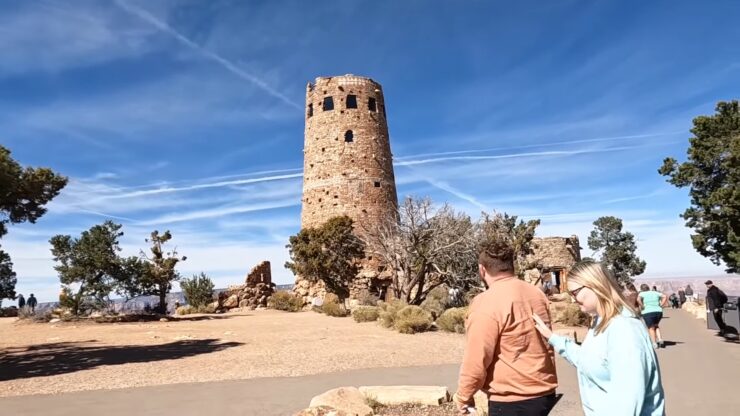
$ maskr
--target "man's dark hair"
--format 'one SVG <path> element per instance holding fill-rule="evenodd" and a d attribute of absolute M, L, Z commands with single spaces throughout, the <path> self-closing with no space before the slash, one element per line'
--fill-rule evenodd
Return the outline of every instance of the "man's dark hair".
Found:
<path fill-rule="evenodd" d="M 510 245 L 500 242 L 492 242 L 481 249 L 478 260 L 479 264 L 483 266 L 489 275 L 493 275 L 504 272 L 514 273 L 514 250 Z"/>

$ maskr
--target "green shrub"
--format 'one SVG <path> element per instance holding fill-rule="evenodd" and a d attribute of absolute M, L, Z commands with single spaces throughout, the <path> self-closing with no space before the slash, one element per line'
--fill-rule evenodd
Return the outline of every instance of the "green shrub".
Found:
<path fill-rule="evenodd" d="M 465 321 L 468 311 L 468 307 L 462 307 L 460 308 L 451 308 L 446 310 L 436 321 L 437 328 L 447 332 L 465 333 Z"/>
<path fill-rule="evenodd" d="M 185 299 L 189 305 L 191 305 L 196 308 L 211 303 L 213 299 L 213 294 L 214 284 L 210 278 L 205 273 L 201 272 L 200 275 L 195 275 L 191 278 L 182 280 L 180 283 Z"/>
<path fill-rule="evenodd" d="M 268 307 L 274 309 L 291 312 L 297 312 L 302 310 L 303 306 L 303 299 L 301 296 L 293 294 L 287 291 L 276 291 L 268 300 Z"/>
<path fill-rule="evenodd" d="M 379 320 L 380 324 L 384 327 L 389 328 L 393 327 L 395 322 L 397 313 L 402 309 L 408 305 L 404 302 L 400 300 L 395 299 L 388 302 L 380 302 L 379 305 L 380 310 L 379 313 Z"/>
<path fill-rule="evenodd" d="M 414 305 L 410 305 L 405 307 L 397 312 L 394 324 L 394 328 L 401 333 L 412 334 L 425 331 L 429 329 L 433 321 L 431 315 L 420 307 Z"/>
<path fill-rule="evenodd" d="M 333 302 L 329 302 L 323 304 L 321 308 L 324 313 L 329 316 L 338 317 L 345 317 L 349 315 L 349 311 L 342 305 L 338 303 Z"/>
<path fill-rule="evenodd" d="M 357 322 L 373 322 L 378 320 L 379 316 L 379 308 L 375 306 L 359 306 L 352 311 L 352 315 L 353 319 Z"/>
<path fill-rule="evenodd" d="M 195 313 L 194 308 L 190 305 L 184 305 L 177 308 L 176 309 L 175 313 L 178 315 L 187 315 Z"/>

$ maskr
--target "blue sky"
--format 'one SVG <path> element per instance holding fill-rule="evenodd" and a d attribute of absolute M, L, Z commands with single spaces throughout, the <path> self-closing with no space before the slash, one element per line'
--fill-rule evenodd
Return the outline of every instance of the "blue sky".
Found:
<path fill-rule="evenodd" d="M 720 274 L 723 270 L 695 253 L 679 215 L 688 204 L 687 192 L 670 187 L 656 172 L 665 156 L 684 157 L 693 116 L 712 113 L 717 101 L 738 98 L 740 73 L 740 2 L 718 0 L 709 5 L 696 1 L 320 1 L 0 1 L 0 140 L 23 164 L 49 166 L 70 177 L 70 183 L 37 224 L 13 226 L 1 245 L 13 256 L 21 293 L 35 292 L 42 300 L 54 300 L 59 289 L 47 240 L 56 233 L 77 234 L 108 217 L 124 225 L 123 254 L 137 254 L 151 229 L 170 229 L 180 252 L 188 256 L 180 270 L 186 275 L 205 270 L 221 286 L 241 282 L 248 269 L 265 258 L 271 261 L 276 282 L 291 283 L 293 278 L 283 267 L 287 237 L 299 230 L 305 84 L 316 77 L 352 73 L 371 77 L 384 85 L 399 195 L 428 196 L 476 216 L 484 208 L 542 220 L 539 236 L 579 234 L 587 256 L 586 238 L 594 219 L 603 215 L 618 215 L 638 238 L 639 255 L 647 261 L 647 276 Z"/>

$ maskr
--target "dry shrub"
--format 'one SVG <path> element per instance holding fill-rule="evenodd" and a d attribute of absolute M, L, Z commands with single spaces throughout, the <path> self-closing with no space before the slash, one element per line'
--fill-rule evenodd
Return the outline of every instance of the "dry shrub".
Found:
<path fill-rule="evenodd" d="M 357 322 L 373 322 L 378 320 L 379 316 L 379 308 L 375 306 L 359 306 L 352 311 L 352 315 L 353 319 Z"/>
<path fill-rule="evenodd" d="M 437 328 L 447 332 L 453 332 L 462 334 L 465 333 L 465 321 L 468 311 L 468 307 L 461 307 L 459 308 L 451 308 L 446 310 L 436 321 Z"/>
<path fill-rule="evenodd" d="M 423 309 L 431 314 L 433 319 L 440 317 L 447 307 L 448 293 L 442 286 L 436 288 L 429 292 L 425 300 L 420 305 Z"/>
<path fill-rule="evenodd" d="M 587 326 L 590 322 L 590 316 L 582 311 L 578 305 L 574 303 L 569 303 L 567 306 L 559 310 L 555 315 L 554 322 L 569 326 Z"/>
<path fill-rule="evenodd" d="M 336 302 L 326 302 L 322 305 L 321 310 L 322 312 L 329 316 L 338 317 L 345 317 L 349 315 L 349 311 L 342 305 Z"/>
<path fill-rule="evenodd" d="M 340 299 L 339 298 L 336 294 L 332 293 L 328 292 L 330 293 L 326 293 L 323 299 L 323 304 L 330 303 L 334 303 L 338 304 L 340 303 Z"/>
<path fill-rule="evenodd" d="M 420 307 L 413 305 L 409 305 L 398 311 L 395 318 L 394 327 L 399 333 L 412 334 L 427 331 L 431 326 L 433 321 L 431 315 Z"/>
<path fill-rule="evenodd" d="M 401 300 L 394 299 L 388 302 L 380 302 L 379 305 L 380 310 L 379 315 L 379 320 L 380 324 L 384 327 L 389 328 L 393 327 L 398 313 L 402 309 L 408 305 Z"/>
<path fill-rule="evenodd" d="M 297 312 L 302 310 L 303 306 L 303 300 L 301 296 L 285 291 L 277 291 L 268 300 L 268 307 L 274 309 L 291 312 Z"/>
<path fill-rule="evenodd" d="M 197 307 L 190 305 L 184 305 L 177 308 L 175 312 L 178 315 L 201 314 L 212 314 L 216 313 L 216 308 L 212 303 L 207 305 L 201 305 Z"/>
<path fill-rule="evenodd" d="M 379 301 L 378 297 L 372 294 L 368 290 L 364 289 L 359 292 L 356 300 L 358 301 L 359 305 L 364 306 L 377 306 Z"/>

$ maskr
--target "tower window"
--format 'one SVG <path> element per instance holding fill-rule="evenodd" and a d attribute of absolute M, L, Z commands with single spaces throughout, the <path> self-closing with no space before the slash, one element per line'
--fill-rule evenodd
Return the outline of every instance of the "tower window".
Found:
<path fill-rule="evenodd" d="M 374 183 L 374 187 L 379 188 L 381 186 L 381 182 L 379 181 L 375 181 Z"/>
<path fill-rule="evenodd" d="M 376 99 L 372 97 L 371 96 L 368 100 L 368 107 L 370 111 L 376 112 L 377 110 L 376 103 Z"/>
<path fill-rule="evenodd" d="M 348 109 L 352 108 L 355 109 L 357 108 L 357 104 L 356 95 L 348 95 L 347 98 L 346 104 L 346 108 Z"/>
<path fill-rule="evenodd" d="M 324 97 L 323 103 L 323 107 L 322 105 L 324 111 L 330 111 L 334 109 L 334 107 L 333 98 L 330 96 L 326 96 L 328 97 Z"/>
<path fill-rule="evenodd" d="M 351 130 L 347 130 L 345 133 L 344 138 L 345 142 L 353 142 L 353 131 Z"/>
<path fill-rule="evenodd" d="M 313 104 L 311 103 L 309 104 L 308 105 L 307 112 L 307 116 L 310 117 L 312 117 L 313 113 Z"/>

